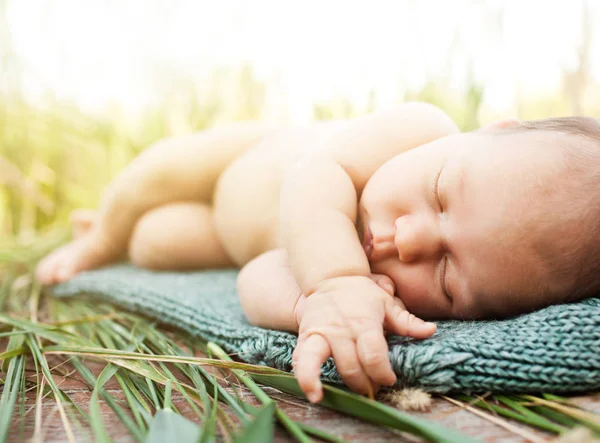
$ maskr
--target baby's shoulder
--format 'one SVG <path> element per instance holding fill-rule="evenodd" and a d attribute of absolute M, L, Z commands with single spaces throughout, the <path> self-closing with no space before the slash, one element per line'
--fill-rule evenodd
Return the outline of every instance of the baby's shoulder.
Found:
<path fill-rule="evenodd" d="M 349 174 L 358 188 L 362 188 L 378 168 L 391 159 L 409 150 L 430 142 L 438 138 L 459 132 L 455 124 L 444 111 L 434 106 L 424 103 L 406 103 L 375 112 L 353 120 L 348 121 L 332 130 L 324 137 L 321 143 L 321 151 L 341 165 Z"/>

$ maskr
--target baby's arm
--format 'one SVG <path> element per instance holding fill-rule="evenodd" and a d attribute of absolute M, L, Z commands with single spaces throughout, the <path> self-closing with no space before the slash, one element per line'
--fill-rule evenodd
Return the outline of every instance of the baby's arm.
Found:
<path fill-rule="evenodd" d="M 300 321 L 299 342 L 294 355 L 295 369 L 300 385 L 311 401 L 319 401 L 322 395 L 318 379 L 321 365 L 326 358 L 333 356 L 344 381 L 355 390 L 366 393 L 383 384 L 391 384 L 396 380 L 387 357 L 387 346 L 383 334 L 383 326 L 396 333 L 422 338 L 432 334 L 435 328 L 411 316 L 394 299 L 369 279 L 370 267 L 355 229 L 358 196 L 373 173 L 386 161 L 403 152 L 441 137 L 457 132 L 456 126 L 443 112 L 433 106 L 422 104 L 406 104 L 389 111 L 377 113 L 348 123 L 347 127 L 331 137 L 319 154 L 296 165 L 287 176 L 282 191 L 281 225 L 284 245 L 288 251 L 291 266 L 301 290 L 308 297 Z"/>

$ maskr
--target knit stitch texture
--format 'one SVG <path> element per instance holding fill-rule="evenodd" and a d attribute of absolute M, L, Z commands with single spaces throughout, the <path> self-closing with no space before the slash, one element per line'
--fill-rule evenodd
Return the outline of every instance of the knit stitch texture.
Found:
<path fill-rule="evenodd" d="M 435 336 L 424 341 L 395 336 L 389 337 L 390 351 L 389 356 L 398 378 L 398 386 L 418 386 L 430 392 L 444 393 L 453 391 L 472 392 L 494 391 L 527 392 L 541 391 L 558 393 L 591 391 L 600 389 L 600 298 L 593 298 L 577 303 L 553 306 L 512 319 L 497 321 L 440 321 Z M 246 362 L 271 366 L 286 371 L 291 371 L 291 356 L 297 339 L 293 334 L 254 327 L 246 321 L 236 294 L 235 283 L 237 271 L 233 270 L 184 273 L 152 272 L 121 265 L 80 274 L 74 279 L 55 288 L 54 294 L 61 297 L 82 294 L 102 299 L 184 330 L 192 334 L 215 342 L 229 352 L 236 353 Z M 341 382 L 331 358 L 323 367 L 324 380 Z"/>

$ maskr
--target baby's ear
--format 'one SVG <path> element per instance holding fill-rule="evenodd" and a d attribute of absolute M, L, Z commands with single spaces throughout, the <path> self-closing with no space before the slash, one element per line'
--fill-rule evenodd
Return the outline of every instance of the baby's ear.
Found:
<path fill-rule="evenodd" d="M 521 121 L 515 118 L 511 118 L 513 119 L 508 119 L 496 121 L 482 127 L 481 130 L 490 130 L 507 129 L 516 127 L 520 125 Z"/>

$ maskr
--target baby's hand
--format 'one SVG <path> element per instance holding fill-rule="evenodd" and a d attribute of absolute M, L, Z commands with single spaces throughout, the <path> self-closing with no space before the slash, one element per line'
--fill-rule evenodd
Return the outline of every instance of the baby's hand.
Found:
<path fill-rule="evenodd" d="M 400 300 L 390 295 L 369 277 L 354 276 L 334 278 L 323 282 L 315 293 L 308 297 L 299 316 L 299 332 L 298 343 L 293 355 L 293 363 L 296 376 L 300 386 L 309 400 L 314 403 L 319 402 L 323 396 L 320 378 L 321 366 L 331 355 L 334 359 L 338 370 L 344 382 L 353 390 L 360 393 L 372 395 L 382 385 L 393 385 L 396 379 L 388 357 L 388 347 L 384 335 L 384 329 L 394 334 L 419 338 L 427 338 L 435 332 L 436 325 L 422 320 L 407 312 Z"/>

